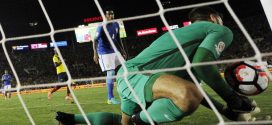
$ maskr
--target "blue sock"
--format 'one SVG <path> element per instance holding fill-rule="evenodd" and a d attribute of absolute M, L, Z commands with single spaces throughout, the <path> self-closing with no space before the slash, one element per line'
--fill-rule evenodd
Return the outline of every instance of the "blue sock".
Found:
<path fill-rule="evenodd" d="M 115 75 L 115 71 L 114 70 L 110 70 L 108 71 L 107 72 L 107 77 L 106 81 L 108 94 L 108 99 L 111 100 L 109 99 L 114 98 L 113 92 L 114 86 L 114 79 L 109 77 L 113 77 Z"/>

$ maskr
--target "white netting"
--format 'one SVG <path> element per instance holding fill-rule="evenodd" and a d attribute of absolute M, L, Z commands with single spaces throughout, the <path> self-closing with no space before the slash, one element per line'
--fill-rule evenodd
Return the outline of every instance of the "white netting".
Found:
<path fill-rule="evenodd" d="M 124 64 L 126 62 L 120 54 L 117 55 L 121 63 L 124 68 L 124 72 L 123 76 L 118 77 L 124 77 L 126 81 L 127 85 L 131 91 L 133 95 L 140 104 L 140 100 L 133 89 L 129 83 L 127 78 L 129 74 L 149 73 L 153 73 L 165 71 L 169 71 L 186 70 L 189 74 L 195 83 L 198 83 L 198 81 L 190 69 L 195 66 L 217 64 L 222 64 L 240 61 L 245 60 L 257 60 L 261 64 L 263 56 L 268 56 L 272 54 L 262 54 L 238 18 L 229 4 L 227 0 L 221 0 L 196 4 L 177 7 L 173 8 L 169 8 L 165 9 L 160 1 L 156 0 L 156 2 L 159 8 L 159 11 L 155 13 L 125 18 L 121 18 L 109 21 L 107 21 L 104 13 L 100 4 L 98 0 L 95 0 L 95 3 L 103 19 L 103 28 L 106 29 L 106 28 L 106 24 L 111 22 L 118 21 L 127 21 L 134 20 L 151 17 L 159 16 L 165 26 L 169 29 L 169 23 L 167 22 L 164 14 L 167 12 L 193 8 L 196 7 L 212 5 L 219 4 L 224 4 L 228 11 L 231 15 L 239 27 L 253 49 L 255 53 L 255 56 L 241 59 L 231 59 L 212 62 L 208 62 L 196 64 L 191 64 L 182 47 L 179 43 L 171 29 L 169 32 L 173 38 L 175 43 L 186 62 L 185 66 L 181 67 L 172 68 L 166 69 L 160 69 L 136 72 L 129 73 L 127 69 Z M 10 41 L 17 40 L 27 39 L 32 38 L 37 38 L 46 36 L 50 36 L 51 40 L 55 43 L 54 34 L 59 33 L 66 32 L 75 30 L 75 28 L 71 28 L 59 30 L 55 30 L 53 25 L 45 8 L 42 0 L 38 0 L 43 12 L 50 27 L 50 32 L 42 34 L 10 38 L 6 38 L 2 26 L 0 28 L 2 35 L 2 39 L 1 41 L 3 49 L 16 80 L 17 84 L 16 89 L 9 89 L 12 90 L 16 90 L 20 101 L 28 117 L 30 122 L 34 125 L 35 123 L 29 110 L 22 97 L 21 98 L 20 90 L 24 89 L 31 88 L 52 87 L 58 85 L 68 85 L 75 102 L 79 110 L 83 115 L 85 120 L 86 120 L 88 125 L 91 123 L 87 119 L 86 115 L 72 89 L 71 88 L 71 83 L 76 82 L 90 80 L 88 81 L 101 80 L 107 79 L 104 77 L 98 77 L 82 79 L 72 79 L 69 70 L 67 70 L 68 77 L 68 81 L 64 83 L 53 83 L 34 85 L 21 86 L 21 83 L 6 48 L 6 43 Z M 272 124 L 272 121 L 257 121 L 253 123 L 243 122 L 225 122 L 221 115 L 214 106 L 200 85 L 201 84 L 196 84 L 200 91 L 207 100 L 218 119 L 220 125 L 227 124 Z M 139 105 L 148 117 L 148 119 L 152 125 L 154 125 L 154 123 L 149 115 L 143 105 Z M 115 51 L 117 51 L 117 49 L 110 37 L 107 30 L 105 30 L 108 38 Z M 63 58 L 61 52 L 57 47 L 57 52 L 60 56 L 60 58 L 65 65 L 65 68 L 68 69 Z M 272 78 L 267 68 L 265 73 L 269 74 L 270 80 Z"/>

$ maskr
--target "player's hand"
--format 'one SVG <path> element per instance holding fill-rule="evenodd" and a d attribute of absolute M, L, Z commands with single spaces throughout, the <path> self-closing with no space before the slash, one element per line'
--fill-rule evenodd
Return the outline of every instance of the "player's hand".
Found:
<path fill-rule="evenodd" d="M 94 54 L 94 55 L 93 59 L 96 64 L 98 64 L 99 60 L 98 62 L 99 58 L 97 54 Z"/>
<path fill-rule="evenodd" d="M 257 105 L 256 101 L 253 100 L 248 98 L 248 97 L 236 94 L 237 93 L 232 93 L 234 94 L 230 97 L 232 101 L 229 101 L 227 104 L 229 108 L 235 112 L 246 113 L 253 111 L 257 106 Z"/>
<path fill-rule="evenodd" d="M 251 122 L 249 121 L 253 122 L 251 121 L 256 121 L 256 119 L 255 115 L 260 113 L 261 111 L 262 110 L 258 107 L 257 106 L 254 110 L 248 113 L 240 113 L 238 116 L 237 121 L 246 121 Z"/>

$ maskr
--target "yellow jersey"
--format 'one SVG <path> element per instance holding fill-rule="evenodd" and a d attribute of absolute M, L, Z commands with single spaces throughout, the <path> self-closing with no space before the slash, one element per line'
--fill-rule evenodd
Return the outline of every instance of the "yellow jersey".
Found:
<path fill-rule="evenodd" d="M 53 61 L 54 65 L 56 63 L 61 63 L 60 65 L 56 67 L 56 71 L 58 75 L 59 74 L 63 72 L 67 72 L 66 71 L 63 65 L 61 62 L 61 61 L 58 55 L 56 54 L 55 53 L 53 57 Z"/>

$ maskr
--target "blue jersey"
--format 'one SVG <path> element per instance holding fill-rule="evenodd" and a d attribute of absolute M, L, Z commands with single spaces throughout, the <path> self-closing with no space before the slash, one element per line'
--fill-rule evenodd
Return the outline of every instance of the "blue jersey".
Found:
<path fill-rule="evenodd" d="M 4 74 L 3 76 L 2 74 L 2 79 L 4 86 L 7 85 L 11 85 L 11 80 L 12 78 L 10 74 Z"/>
<path fill-rule="evenodd" d="M 100 24 L 97 29 L 96 32 L 96 37 L 95 42 L 97 42 L 97 50 L 98 54 L 102 55 L 103 54 L 107 54 L 114 53 L 114 51 L 111 45 L 110 44 L 108 39 L 103 29 L 103 26 Z M 119 24 L 116 22 L 112 22 L 114 23 L 108 23 L 106 27 L 108 32 L 111 37 L 112 41 L 115 43 L 119 42 Z"/>

